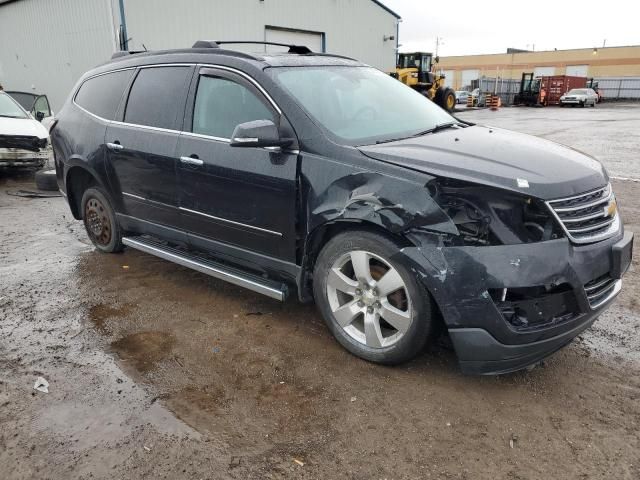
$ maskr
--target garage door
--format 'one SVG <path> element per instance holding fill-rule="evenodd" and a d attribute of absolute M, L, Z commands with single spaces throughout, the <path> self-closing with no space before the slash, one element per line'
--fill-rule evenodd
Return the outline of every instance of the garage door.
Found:
<path fill-rule="evenodd" d="M 323 45 L 323 33 L 305 31 L 299 30 L 269 27 L 265 27 L 265 41 L 271 42 L 306 46 L 315 52 L 324 52 Z M 283 51 L 282 47 L 267 46 L 267 51 Z"/>
<path fill-rule="evenodd" d="M 555 75 L 555 67 L 536 67 L 534 70 L 534 77 L 548 76 L 552 76 Z"/>
<path fill-rule="evenodd" d="M 575 65 L 569 66 L 569 64 L 566 68 L 566 75 L 569 76 L 587 77 L 588 71 L 588 65 Z"/>
<path fill-rule="evenodd" d="M 454 75 L 454 71 L 452 70 L 445 70 L 441 73 L 443 73 L 445 77 L 445 81 L 444 82 L 447 87 L 451 87 L 453 88 Z"/>
<path fill-rule="evenodd" d="M 479 70 L 463 70 L 462 73 L 462 77 L 461 88 L 463 89 L 471 86 L 471 82 L 479 79 Z"/>

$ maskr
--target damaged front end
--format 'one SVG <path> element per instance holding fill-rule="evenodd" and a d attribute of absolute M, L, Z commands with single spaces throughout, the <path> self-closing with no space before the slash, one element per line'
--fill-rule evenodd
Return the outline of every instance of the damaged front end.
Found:
<path fill-rule="evenodd" d="M 457 227 L 458 235 L 444 234 L 425 228 L 413 229 L 406 234 L 416 246 L 403 249 L 402 253 L 410 259 L 415 269 L 439 305 L 464 372 L 477 374 L 502 373 L 520 369 L 538 361 L 568 343 L 579 333 L 590 326 L 603 309 L 619 293 L 622 275 L 630 264 L 632 234 L 623 235 L 621 227 L 606 239 L 590 244 L 576 244 L 571 241 L 547 204 L 539 199 L 457 180 L 437 179 L 427 185 L 432 197 Z"/>
<path fill-rule="evenodd" d="M 53 154 L 51 146 L 47 138 L 41 138 L 37 136 L 23 135 L 0 135 L 0 168 L 41 168 L 51 158 Z"/>
<path fill-rule="evenodd" d="M 376 225 L 406 241 L 406 246 L 397 253 L 396 261 L 408 263 L 437 304 L 450 335 L 463 371 L 470 374 L 498 374 L 522 369 L 540 360 L 570 342 L 578 334 L 590 326 L 621 289 L 621 279 L 631 260 L 632 233 L 624 234 L 620 219 L 602 219 L 608 226 L 617 226 L 606 237 L 590 243 L 572 241 L 566 233 L 573 221 L 592 214 L 594 198 L 592 193 L 561 203 L 562 207 L 574 209 L 568 224 L 559 220 L 555 203 L 517 192 L 460 180 L 429 176 L 416 177 L 416 182 L 370 172 L 359 172 L 328 180 L 319 195 L 310 195 L 307 229 L 314 232 L 319 226 L 338 221 L 345 221 Z M 601 197 L 603 216 L 612 210 L 606 206 L 616 201 L 612 198 Z M 319 177 L 312 163 L 306 167 L 307 174 Z M 589 220 L 586 228 L 600 229 Z M 562 218 L 568 218 L 568 212 L 561 211 Z"/>

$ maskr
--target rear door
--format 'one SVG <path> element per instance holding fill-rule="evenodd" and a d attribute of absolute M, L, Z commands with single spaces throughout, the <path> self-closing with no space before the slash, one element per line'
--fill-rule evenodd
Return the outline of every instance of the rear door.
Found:
<path fill-rule="evenodd" d="M 242 147 L 230 147 L 229 140 L 234 129 L 238 124 L 255 120 L 271 120 L 278 125 L 282 118 L 279 110 L 253 81 L 239 73 L 220 68 L 202 67 L 195 80 L 187 107 L 185 130 L 180 138 L 177 155 L 180 159 L 178 166 L 180 189 L 180 207 L 190 242 L 197 248 L 216 249 L 215 244 L 221 242 L 234 247 L 248 250 L 291 262 L 295 260 L 295 232 L 297 152 L 279 152 L 262 148 Z"/>
<path fill-rule="evenodd" d="M 188 87 L 193 71 L 193 66 L 140 67 L 134 79 L 121 115 L 122 121 L 114 121 L 108 125 L 106 135 L 110 179 L 114 185 L 114 190 L 121 192 L 126 214 L 137 219 L 172 228 L 180 229 L 176 166 L 177 162 L 176 149 L 183 116 Z"/>

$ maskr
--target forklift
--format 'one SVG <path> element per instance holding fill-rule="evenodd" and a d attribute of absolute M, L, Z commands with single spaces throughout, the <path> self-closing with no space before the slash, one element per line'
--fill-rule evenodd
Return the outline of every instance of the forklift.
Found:
<path fill-rule="evenodd" d="M 599 90 L 599 83 L 597 80 L 596 82 L 594 78 L 588 78 L 587 81 L 586 87 L 594 90 L 598 96 L 597 103 L 601 103 L 604 100 L 602 94 Z"/>
<path fill-rule="evenodd" d="M 539 105 L 540 97 L 541 78 L 534 78 L 534 72 L 530 73 L 523 73 L 521 79 L 520 88 L 519 92 L 515 96 L 514 101 L 514 105 L 534 106 Z"/>
<path fill-rule="evenodd" d="M 445 75 L 439 75 L 435 73 L 436 66 L 439 61 L 439 57 L 433 58 L 432 53 L 420 52 L 412 53 L 400 53 L 398 56 L 398 62 L 395 73 L 393 71 L 390 75 L 424 95 L 442 108 L 449 112 L 454 110 L 456 103 L 456 98 L 454 90 L 444 85 Z"/>

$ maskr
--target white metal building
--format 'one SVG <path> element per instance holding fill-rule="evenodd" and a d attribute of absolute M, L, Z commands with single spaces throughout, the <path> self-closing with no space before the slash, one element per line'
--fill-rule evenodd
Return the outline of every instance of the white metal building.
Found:
<path fill-rule="evenodd" d="M 152 50 L 189 47 L 197 40 L 254 40 L 308 45 L 312 50 L 351 56 L 386 72 L 395 68 L 399 16 L 376 0 L 0 0 L 0 82 L 6 90 L 20 90 L 47 94 L 54 110 L 60 108 L 74 83 L 85 71 L 109 59 L 126 38 L 128 50 Z M 253 46 L 244 50 L 263 51 L 263 46 Z"/>

